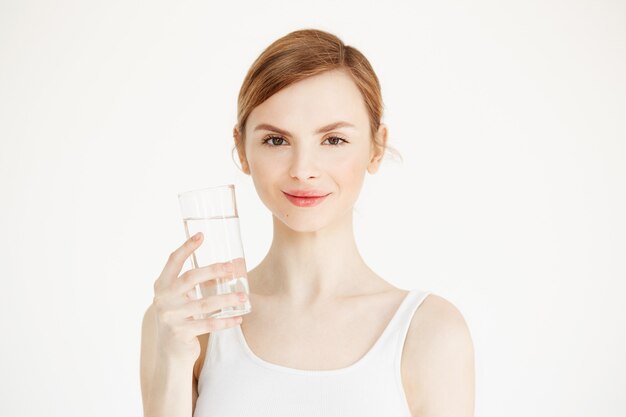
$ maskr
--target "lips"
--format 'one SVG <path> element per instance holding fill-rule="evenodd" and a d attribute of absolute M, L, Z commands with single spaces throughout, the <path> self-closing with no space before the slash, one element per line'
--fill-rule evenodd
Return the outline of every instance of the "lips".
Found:
<path fill-rule="evenodd" d="M 313 189 L 296 189 L 292 190 L 282 191 L 285 193 L 295 197 L 322 197 L 328 195 L 329 193 L 321 190 Z"/>
<path fill-rule="evenodd" d="M 292 195 L 286 192 L 283 192 L 287 199 L 293 204 L 299 207 L 311 207 L 319 204 L 327 198 L 330 193 L 325 195 L 319 193 L 319 190 L 314 192 L 310 192 L 311 196 L 298 196 Z"/>

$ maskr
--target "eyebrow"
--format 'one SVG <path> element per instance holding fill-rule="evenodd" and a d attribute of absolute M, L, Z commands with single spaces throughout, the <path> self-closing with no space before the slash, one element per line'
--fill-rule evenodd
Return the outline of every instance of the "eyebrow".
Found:
<path fill-rule="evenodd" d="M 321 127 L 314 132 L 316 134 L 324 133 L 340 127 L 350 127 L 354 128 L 355 126 L 353 124 L 343 121 L 338 121 Z M 292 134 L 284 130 L 269 124 L 264 123 L 256 126 L 254 131 L 263 130 L 274 131 L 287 136 L 292 136 Z"/>

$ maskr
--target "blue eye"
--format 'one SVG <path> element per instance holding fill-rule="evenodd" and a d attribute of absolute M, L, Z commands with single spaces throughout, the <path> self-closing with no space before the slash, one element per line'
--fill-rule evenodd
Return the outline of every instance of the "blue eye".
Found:
<path fill-rule="evenodd" d="M 279 141 L 285 141 L 284 137 L 272 135 L 266 138 L 261 143 L 268 146 L 273 147 L 281 146 L 276 144 Z M 335 136 L 331 136 L 324 141 L 328 140 L 331 146 L 341 146 L 348 143 L 345 139 Z M 270 146 L 269 141 L 273 141 Z"/>

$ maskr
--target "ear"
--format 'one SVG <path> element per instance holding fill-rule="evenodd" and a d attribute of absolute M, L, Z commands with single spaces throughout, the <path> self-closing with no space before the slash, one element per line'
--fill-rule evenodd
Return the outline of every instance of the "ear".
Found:
<path fill-rule="evenodd" d="M 241 165 L 241 169 L 245 174 L 250 175 L 250 171 L 249 166 L 245 153 L 245 145 L 242 138 L 236 124 L 233 130 L 233 136 L 238 155 Z"/>
<path fill-rule="evenodd" d="M 370 161 L 368 165 L 367 169 L 370 174 L 373 174 L 377 172 L 385 152 L 387 141 L 388 130 L 385 124 L 381 123 L 377 132 L 376 135 L 377 140 L 372 142 L 371 150 L 370 155 Z"/>

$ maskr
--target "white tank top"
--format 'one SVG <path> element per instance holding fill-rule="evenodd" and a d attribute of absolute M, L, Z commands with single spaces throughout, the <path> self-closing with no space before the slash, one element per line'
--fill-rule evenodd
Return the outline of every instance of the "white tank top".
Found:
<path fill-rule="evenodd" d="M 239 325 L 211 333 L 202 370 L 198 382 L 198 396 L 193 417 L 404 417 L 411 417 L 401 379 L 401 358 L 404 342 L 413 314 L 429 293 L 413 289 L 406 295 L 382 334 L 366 354 L 350 366 L 331 370 L 305 370 L 286 367 L 268 362 L 255 355 L 247 344 Z"/>

